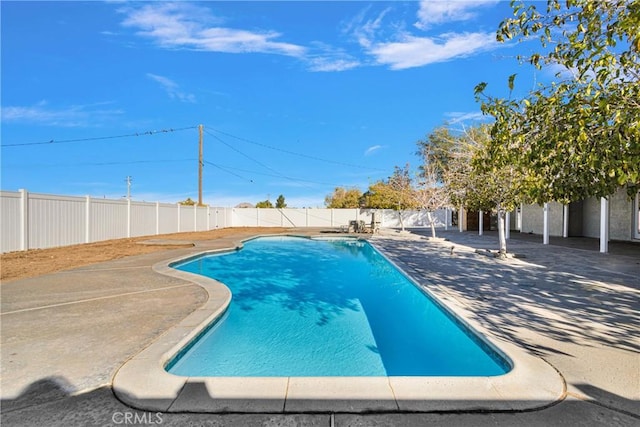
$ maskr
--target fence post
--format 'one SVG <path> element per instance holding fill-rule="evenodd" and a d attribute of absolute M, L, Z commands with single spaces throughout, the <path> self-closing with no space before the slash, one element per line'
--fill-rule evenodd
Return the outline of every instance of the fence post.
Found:
<path fill-rule="evenodd" d="M 131 207 L 131 200 L 129 197 L 127 200 L 127 238 L 131 237 L 132 222 Z"/>
<path fill-rule="evenodd" d="M 91 199 L 89 195 L 86 196 L 85 213 L 85 243 L 90 243 L 90 209 Z"/>
<path fill-rule="evenodd" d="M 180 203 L 177 203 L 177 232 L 180 232 L 181 226 L 181 207 Z"/>
<path fill-rule="evenodd" d="M 20 212 L 20 250 L 28 250 L 29 246 L 28 212 L 28 193 L 26 189 L 20 189 L 19 191 L 21 195 Z"/>
<path fill-rule="evenodd" d="M 307 208 L 305 208 L 305 227 L 308 227 L 309 225 L 309 209 Z"/>
<path fill-rule="evenodd" d="M 158 202 L 156 202 L 156 207 L 155 211 L 156 217 L 156 232 L 155 230 L 156 235 L 159 235 L 160 233 L 160 203 Z"/>
<path fill-rule="evenodd" d="M 208 204 L 206 207 L 207 211 L 206 218 L 206 231 L 208 231 L 211 229 L 210 226 L 210 207 Z"/>
<path fill-rule="evenodd" d="M 193 215 L 194 221 L 194 228 L 193 232 L 198 231 L 197 226 L 197 219 L 198 209 L 197 204 L 194 204 L 194 217 Z"/>

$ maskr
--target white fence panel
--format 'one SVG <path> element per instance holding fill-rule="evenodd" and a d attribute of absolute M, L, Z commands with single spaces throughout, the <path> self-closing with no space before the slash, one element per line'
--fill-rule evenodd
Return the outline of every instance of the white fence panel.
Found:
<path fill-rule="evenodd" d="M 179 232 L 189 232 L 194 231 L 195 218 L 194 217 L 194 206 L 186 206 L 178 205 L 179 217 Z"/>
<path fill-rule="evenodd" d="M 399 214 L 391 210 L 334 209 L 270 209 L 202 207 L 155 203 L 135 202 L 122 199 L 116 200 L 34 194 L 22 190 L 18 192 L 0 191 L 0 234 L 0 250 L 4 252 L 34 248 L 44 248 L 121 238 L 195 231 L 231 227 L 338 227 L 346 225 L 355 220 L 361 220 L 370 225 L 374 214 L 381 227 L 400 227 Z M 429 227 L 428 214 L 423 211 L 407 211 L 402 213 L 405 227 Z M 435 212 L 436 226 L 450 225 L 450 217 L 445 209 Z"/>
<path fill-rule="evenodd" d="M 333 215 L 333 219 L 334 227 L 349 226 L 350 221 L 359 220 L 360 218 L 360 209 L 334 209 Z"/>
<path fill-rule="evenodd" d="M 284 225 L 285 218 L 281 210 L 277 209 L 258 209 L 259 219 L 259 223 L 258 223 L 260 227 L 280 227 Z"/>
<path fill-rule="evenodd" d="M 306 215 L 307 217 L 306 222 L 308 227 L 332 227 L 332 214 L 331 209 L 307 209 Z"/>
<path fill-rule="evenodd" d="M 210 228 L 209 219 L 209 207 L 198 207 L 196 215 L 196 231 L 206 231 Z"/>
<path fill-rule="evenodd" d="M 14 192 L 2 191 L 0 194 L 0 213 L 1 217 L 0 226 L 0 252 L 4 252 L 17 251 L 22 249 L 21 240 L 22 221 L 21 206 L 22 200 L 20 192 Z"/>
<path fill-rule="evenodd" d="M 30 232 L 28 238 L 28 248 L 46 248 L 56 246 L 63 246 L 84 243 L 86 234 L 86 198 L 78 197 L 64 197 L 30 193 L 28 200 L 28 228 Z"/>
<path fill-rule="evenodd" d="M 306 227 L 308 219 L 307 214 L 307 209 L 287 209 L 286 214 L 287 215 L 285 219 L 284 226 L 287 227 Z"/>
<path fill-rule="evenodd" d="M 240 227 L 254 227 L 259 226 L 259 209 L 253 208 L 234 208 L 231 222 L 233 226 Z"/>
<path fill-rule="evenodd" d="M 130 237 L 146 236 L 156 234 L 156 205 L 151 203 L 137 202 L 131 202 L 131 224 Z"/>
<path fill-rule="evenodd" d="M 91 199 L 90 216 L 90 241 L 93 242 L 127 237 L 128 205 L 127 200 Z"/>
<path fill-rule="evenodd" d="M 178 231 L 178 206 L 171 204 L 159 204 L 158 209 L 159 223 L 158 230 L 158 234 L 169 234 L 174 233 Z"/>

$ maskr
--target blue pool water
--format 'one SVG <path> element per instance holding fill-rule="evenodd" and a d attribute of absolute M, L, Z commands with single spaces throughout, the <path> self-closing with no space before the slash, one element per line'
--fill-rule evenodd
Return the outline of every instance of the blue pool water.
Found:
<path fill-rule="evenodd" d="M 232 301 L 224 316 L 174 358 L 166 367 L 170 373 L 186 376 L 489 376 L 505 374 L 510 368 L 509 364 L 459 324 L 391 264 L 368 243 L 351 239 L 316 240 L 291 237 L 270 237 L 248 241 L 241 250 L 220 255 L 204 256 L 174 267 L 186 271 L 214 278 L 228 286 L 233 294 Z"/>

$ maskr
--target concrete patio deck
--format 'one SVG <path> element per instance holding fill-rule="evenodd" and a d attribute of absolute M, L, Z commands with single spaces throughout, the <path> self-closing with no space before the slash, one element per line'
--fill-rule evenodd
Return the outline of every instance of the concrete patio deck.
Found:
<path fill-rule="evenodd" d="M 640 425 L 640 253 L 607 254 L 511 239 L 509 249 L 527 258 L 501 261 L 474 253 L 476 248 L 495 248 L 495 236 L 439 231 L 449 241 L 428 241 L 418 234 L 384 233 L 373 238 L 384 253 L 422 284 L 464 306 L 474 320 L 500 339 L 508 340 L 554 366 L 568 384 L 565 399 L 540 411 L 484 412 L 333 414 L 222 414 L 156 413 L 132 409 L 116 399 L 110 387 L 115 372 L 127 361 L 206 302 L 206 291 L 193 283 L 155 273 L 150 267 L 158 262 L 211 249 L 227 247 L 248 236 L 241 235 L 204 243 L 198 246 L 128 258 L 44 276 L 1 284 L 2 307 L 1 368 L 2 420 L 3 425 L 152 425 L 399 425 L 449 424 L 454 425 Z M 301 234 L 317 234 L 318 230 L 299 230 Z"/>

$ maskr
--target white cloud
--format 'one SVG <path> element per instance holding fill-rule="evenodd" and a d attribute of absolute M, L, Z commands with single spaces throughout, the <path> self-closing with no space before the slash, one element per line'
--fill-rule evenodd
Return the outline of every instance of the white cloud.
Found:
<path fill-rule="evenodd" d="M 473 10 L 479 7 L 490 5 L 495 5 L 500 0 L 421 0 L 418 15 L 419 21 L 414 25 L 418 28 L 425 29 L 434 24 L 439 24 L 447 22 L 462 21 L 469 20 L 475 18 L 476 14 Z"/>
<path fill-rule="evenodd" d="M 28 123 L 42 125 L 68 127 L 76 127 L 95 126 L 124 114 L 123 110 L 115 109 L 104 109 L 99 107 L 110 103 L 102 103 L 83 105 L 75 105 L 57 108 L 49 107 L 46 101 L 42 101 L 37 104 L 32 106 L 3 106 L 1 112 L 2 122 Z"/>
<path fill-rule="evenodd" d="M 183 92 L 179 89 L 179 85 L 170 79 L 166 77 L 161 76 L 150 73 L 147 73 L 147 77 L 159 83 L 166 91 L 170 98 L 179 100 L 183 102 L 195 102 L 195 95 Z"/>
<path fill-rule="evenodd" d="M 482 112 L 476 111 L 478 112 L 448 112 L 444 114 L 447 119 L 447 123 L 454 124 L 469 121 L 485 121 L 490 119 L 492 117 L 484 115 Z"/>
<path fill-rule="evenodd" d="M 435 63 L 448 61 L 457 58 L 469 56 L 476 53 L 493 49 L 497 47 L 494 34 L 479 32 L 475 33 L 447 33 L 437 37 L 418 37 L 406 34 L 402 36 L 400 41 L 376 43 L 369 50 L 379 64 L 388 64 L 391 69 L 398 70 L 422 66 Z"/>
<path fill-rule="evenodd" d="M 365 157 L 371 155 L 382 148 L 384 147 L 381 145 L 375 145 L 370 147 L 364 152 Z"/>
<path fill-rule="evenodd" d="M 248 53 L 253 52 L 277 54 L 298 57 L 302 56 L 306 51 L 304 47 L 294 44 L 276 41 L 282 35 L 273 31 L 250 31 L 224 27 L 220 26 L 221 20 L 212 16 L 207 8 L 181 2 L 163 3 L 158 2 L 145 5 L 139 8 L 124 8 L 120 11 L 127 15 L 121 25 L 138 29 L 137 34 L 152 39 L 161 46 L 167 48 L 178 48 L 227 53 Z"/>

